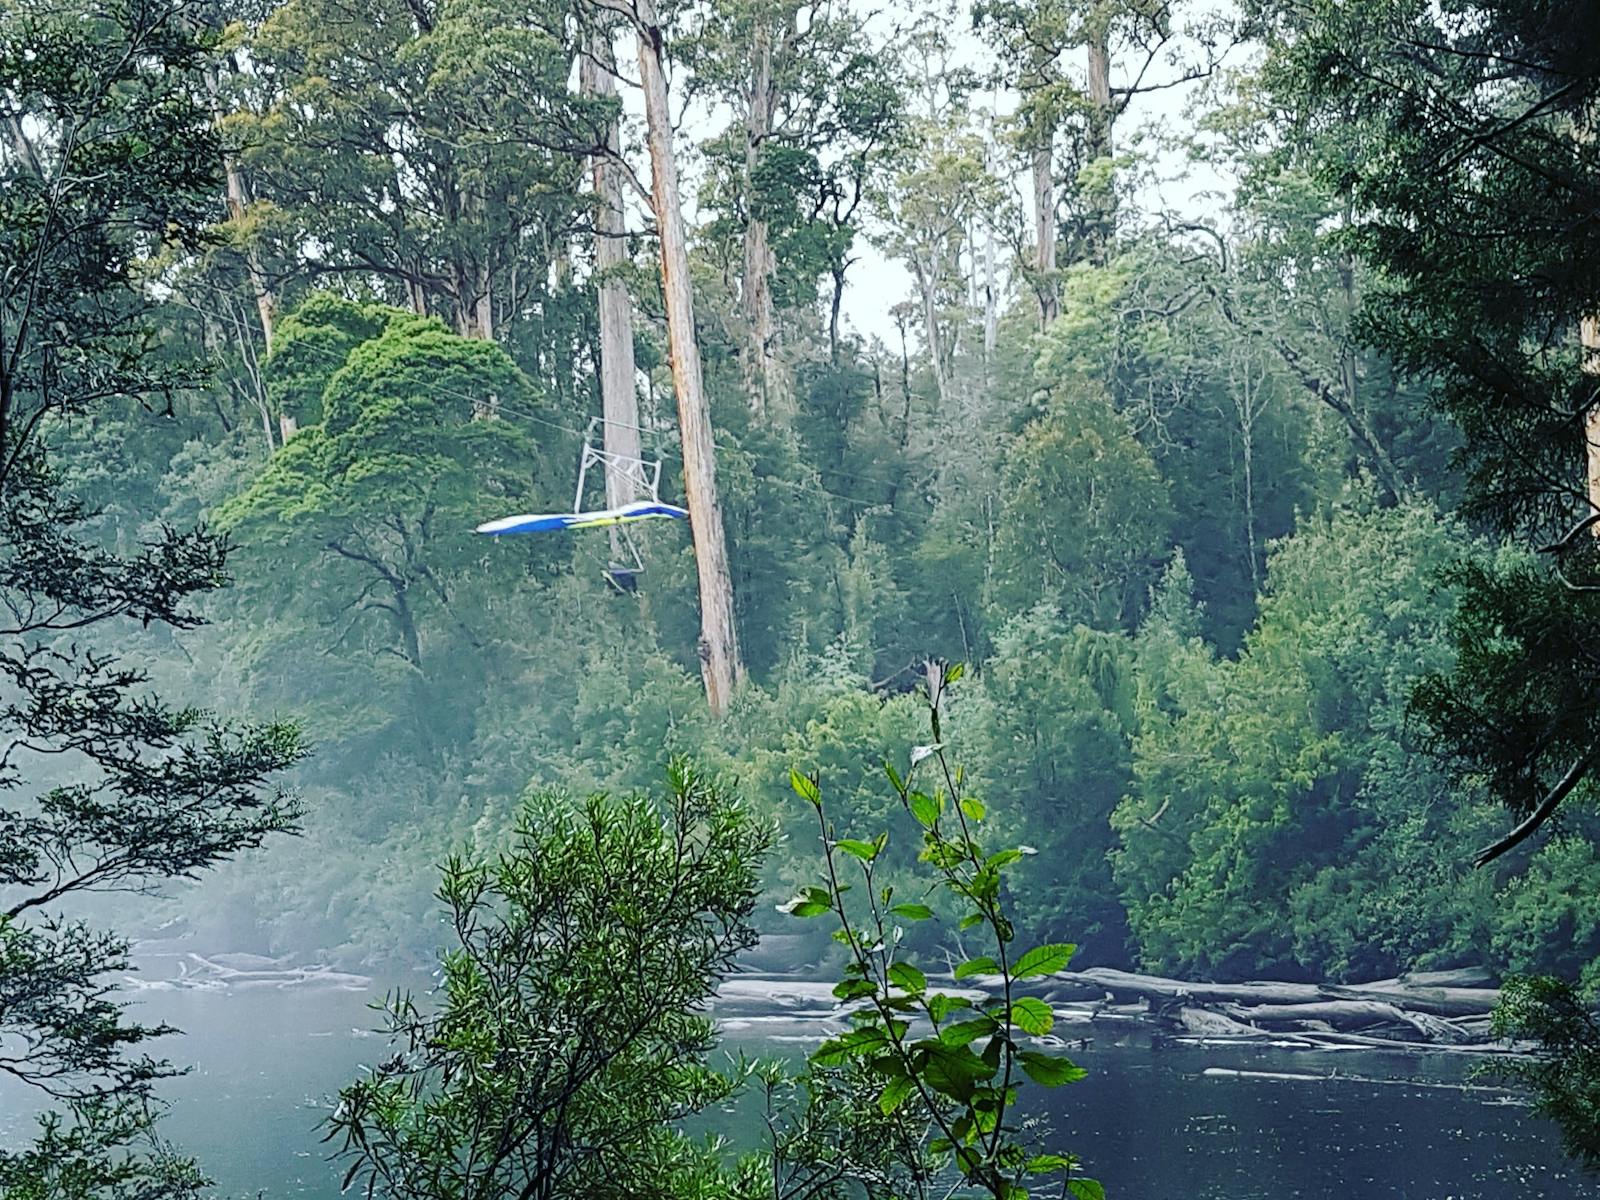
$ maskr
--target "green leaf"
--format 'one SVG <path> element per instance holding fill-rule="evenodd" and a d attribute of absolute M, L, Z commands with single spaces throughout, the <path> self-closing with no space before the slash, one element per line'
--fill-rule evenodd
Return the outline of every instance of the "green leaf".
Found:
<path fill-rule="evenodd" d="M 1066 969 L 1076 950 L 1075 944 L 1055 943 L 1042 945 L 1029 950 L 1018 959 L 1013 974 L 1018 979 L 1052 974 Z"/>
<path fill-rule="evenodd" d="M 1022 1068 L 1031 1080 L 1045 1087 L 1054 1087 L 1079 1081 L 1087 1076 L 1088 1072 L 1067 1059 L 1034 1051 L 1022 1051 L 1019 1056 Z"/>
<path fill-rule="evenodd" d="M 1074 1165 L 1074 1160 L 1066 1156 L 1055 1154 L 1041 1154 L 1031 1158 L 1025 1163 L 1024 1170 L 1030 1174 L 1042 1174 L 1067 1169 Z"/>
<path fill-rule="evenodd" d="M 936 824 L 940 811 L 940 806 L 935 799 L 922 792 L 912 792 L 908 799 L 908 804 L 913 817 L 926 828 L 931 828 Z"/>
<path fill-rule="evenodd" d="M 965 664 L 961 662 L 957 662 L 949 665 L 945 668 L 944 675 L 944 684 L 952 684 L 960 680 L 963 676 L 965 672 Z"/>
<path fill-rule="evenodd" d="M 965 961 L 956 967 L 954 974 L 956 981 L 982 974 L 999 974 L 999 966 L 991 956 L 980 956 Z"/>
<path fill-rule="evenodd" d="M 999 868 L 1020 860 L 1023 855 L 1022 850 L 1013 848 L 1000 851 L 990 856 L 986 861 L 986 866 L 993 868 Z"/>
<path fill-rule="evenodd" d="M 862 1056 L 871 1053 L 889 1042 L 886 1034 L 876 1026 L 857 1029 L 824 1042 L 812 1053 L 810 1061 L 819 1066 L 842 1066 L 849 1058 Z"/>
<path fill-rule="evenodd" d="M 927 980 L 923 972 L 911 964 L 901 961 L 891 965 L 887 974 L 888 981 L 911 994 L 920 994 L 926 990 Z"/>
<path fill-rule="evenodd" d="M 892 907 L 890 911 L 909 920 L 924 920 L 932 918 L 934 914 L 931 908 L 924 904 L 913 902 L 903 902 Z"/>
<path fill-rule="evenodd" d="M 1101 1184 L 1094 1180 L 1086 1178 L 1075 1178 L 1067 1181 L 1067 1190 L 1078 1200 L 1105 1200 L 1105 1191 Z"/>
<path fill-rule="evenodd" d="M 1024 1032 L 1033 1036 L 1041 1036 L 1049 1032 L 1053 1025 L 1054 1015 L 1049 1005 L 1036 997 L 1023 997 L 1012 1001 L 1009 1013 L 1010 1021 Z"/>
<path fill-rule="evenodd" d="M 928 998 L 927 1005 L 930 1016 L 935 1023 L 943 1022 L 950 1013 L 957 1010 L 973 1008 L 972 1002 L 965 997 L 953 996 L 943 993 L 936 993 Z"/>
<path fill-rule="evenodd" d="M 798 918 L 811 918 L 823 915 L 831 911 L 830 905 L 802 897 L 797 897 L 784 904 L 776 906 L 779 912 Z"/>
<path fill-rule="evenodd" d="M 974 912 L 962 918 L 959 924 L 959 929 L 964 931 L 974 927 L 984 922 L 986 918 L 984 914 L 980 912 Z"/>
<path fill-rule="evenodd" d="M 806 800 L 813 805 L 820 808 L 821 804 L 821 798 L 819 785 L 815 780 L 801 773 L 796 768 L 791 768 L 789 775 L 790 785 L 797 795 Z"/>
<path fill-rule="evenodd" d="M 976 1018 L 946 1026 L 939 1031 L 939 1039 L 943 1044 L 953 1047 L 967 1046 L 979 1038 L 989 1036 L 999 1027 L 993 1017 L 981 1016 Z"/>
<path fill-rule="evenodd" d="M 886 759 L 883 764 L 886 775 L 897 793 L 905 793 L 905 784 L 893 763 Z"/>
<path fill-rule="evenodd" d="M 836 984 L 832 990 L 832 994 L 837 998 L 843 1001 L 849 1001 L 863 998 L 875 994 L 877 990 L 876 985 L 868 981 L 860 979 L 847 979 Z"/>
<path fill-rule="evenodd" d="M 863 861 L 869 862 L 876 858 L 879 851 L 878 846 L 873 843 L 852 839 L 839 839 L 834 843 L 837 848 Z"/>
<path fill-rule="evenodd" d="M 963 797 L 960 802 L 961 811 L 971 821 L 982 821 L 986 814 L 986 808 L 982 802 L 972 797 Z"/>
<path fill-rule="evenodd" d="M 927 1060 L 922 1073 L 925 1084 L 942 1094 L 966 1103 L 974 1093 L 977 1083 L 994 1075 L 996 1068 L 964 1047 L 953 1048 L 936 1041 L 924 1041 L 916 1044 L 927 1051 Z"/>
<path fill-rule="evenodd" d="M 886 1116 L 892 1114 L 912 1092 L 914 1085 L 912 1078 L 907 1075 L 889 1080 L 880 1094 L 878 1102 L 880 1110 Z"/>

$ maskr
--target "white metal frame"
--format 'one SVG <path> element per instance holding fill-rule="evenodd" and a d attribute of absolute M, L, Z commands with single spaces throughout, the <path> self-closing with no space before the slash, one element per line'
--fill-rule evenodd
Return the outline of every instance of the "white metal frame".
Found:
<path fill-rule="evenodd" d="M 662 465 L 660 458 L 649 460 L 614 454 L 595 444 L 597 431 L 604 425 L 604 418 L 594 416 L 589 423 L 581 456 L 573 509 L 574 513 L 583 511 L 583 498 L 588 470 L 593 465 L 599 465 L 607 472 L 615 471 L 624 474 L 646 493 L 651 501 L 659 502 L 659 487 Z"/>

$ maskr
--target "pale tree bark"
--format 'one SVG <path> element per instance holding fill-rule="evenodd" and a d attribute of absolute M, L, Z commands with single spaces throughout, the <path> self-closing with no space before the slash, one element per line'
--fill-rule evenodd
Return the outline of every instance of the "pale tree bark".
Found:
<path fill-rule="evenodd" d="M 1041 135 L 1042 142 L 1032 151 L 1032 177 L 1035 218 L 1035 251 L 1034 270 L 1037 278 L 1035 286 L 1039 302 L 1041 327 L 1049 325 L 1060 312 L 1056 286 L 1057 214 L 1053 175 L 1053 130 Z"/>
<path fill-rule="evenodd" d="M 1089 31 L 1087 50 L 1088 57 L 1087 90 L 1089 105 L 1087 157 L 1092 162 L 1111 157 L 1113 151 L 1113 123 L 1116 112 L 1110 84 L 1110 18 L 1106 15 L 1096 19 Z M 1089 260 L 1096 265 L 1104 265 L 1109 257 L 1114 234 L 1115 204 L 1113 196 L 1096 199 L 1096 208 L 1090 218 L 1089 241 Z"/>
<path fill-rule="evenodd" d="M 255 303 L 264 343 L 264 356 L 271 353 L 275 324 L 276 298 L 261 264 L 259 253 L 252 240 L 245 238 L 245 262 L 247 275 Z M 227 207 L 231 221 L 241 227 L 252 200 L 247 182 L 239 167 L 237 156 L 224 149 L 223 160 Z M 215 66 L 205 71 L 205 83 L 211 100 L 219 116 L 221 112 L 221 87 Z"/>
<path fill-rule="evenodd" d="M 984 257 L 984 335 L 983 350 L 985 364 L 991 364 L 997 343 L 999 315 L 999 294 L 997 279 L 996 242 L 993 227 L 986 227 Z"/>
<path fill-rule="evenodd" d="M 620 158 L 620 135 L 616 120 L 609 122 L 604 134 L 605 153 L 590 157 L 590 168 L 595 196 L 595 262 L 598 279 L 598 309 L 603 430 L 603 446 L 608 455 L 636 461 L 642 457 L 637 398 L 632 301 L 618 271 L 628 262 L 623 194 L 617 164 Z M 589 48 L 580 65 L 580 88 L 587 97 L 608 98 L 615 96 L 614 61 L 610 32 L 596 29 L 588 34 Z M 618 507 L 639 498 L 638 477 L 608 462 L 605 476 L 607 507 Z M 613 552 L 619 548 L 613 529 Z"/>
<path fill-rule="evenodd" d="M 1600 513 L 1600 405 L 1592 405 L 1585 415 L 1586 492 L 1593 513 Z M 1580 325 L 1580 337 L 1582 350 L 1581 369 L 1586 376 L 1600 387 L 1600 315 L 1591 314 L 1582 318 Z M 1594 535 L 1600 538 L 1600 521 L 1590 527 Z"/>
<path fill-rule="evenodd" d="M 759 415 L 767 406 L 775 375 L 773 356 L 774 321 L 771 288 L 772 259 L 768 223 L 754 209 L 754 177 L 764 143 L 771 134 L 774 102 L 772 37 L 769 22 L 760 14 L 755 18 L 751 52 L 751 78 L 745 128 L 744 190 L 748 209 L 744 239 L 741 301 L 749 332 L 742 370 L 751 411 Z"/>
<path fill-rule="evenodd" d="M 947 412 L 951 394 L 951 383 L 948 367 L 946 345 L 939 317 L 938 288 L 941 266 L 939 257 L 935 249 L 926 264 L 919 258 L 913 260 L 914 273 L 920 293 L 926 347 L 934 373 L 936 388 L 942 412 Z"/>
<path fill-rule="evenodd" d="M 700 659 L 709 706 L 714 714 L 723 715 L 744 672 L 737 637 L 731 574 L 716 478 L 713 433 L 696 340 L 687 243 L 681 208 L 664 62 L 664 38 L 654 0 L 637 0 L 633 10 L 637 20 L 638 52 L 652 166 L 652 197 L 658 232 L 672 374 L 678 406 L 685 492 L 693 534 L 701 607 Z"/>
<path fill-rule="evenodd" d="M 275 324 L 276 298 L 261 265 L 259 254 L 254 245 L 247 242 L 245 257 L 247 272 L 262 333 L 265 352 L 271 354 Z M 228 203 L 231 219 L 241 224 L 250 201 L 247 186 L 234 155 L 224 154 L 224 165 Z"/>

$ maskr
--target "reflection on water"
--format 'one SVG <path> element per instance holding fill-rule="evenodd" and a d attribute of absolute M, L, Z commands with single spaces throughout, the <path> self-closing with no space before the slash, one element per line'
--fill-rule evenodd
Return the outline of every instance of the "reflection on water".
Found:
<path fill-rule="evenodd" d="M 1085 1157 L 1114 1200 L 1482 1200 L 1516 1194 L 1559 1200 L 1593 1193 L 1560 1157 L 1551 1128 L 1497 1090 L 1458 1090 L 1470 1063 L 1454 1056 L 1407 1057 L 1356 1052 L 1316 1055 L 1273 1049 L 1165 1048 L 1113 1043 L 1111 1034 L 1096 1029 L 1096 1045 L 1073 1056 L 1092 1071 L 1088 1080 L 1053 1093 L 1052 1114 L 1062 1145 Z M 168 1051 L 195 1070 L 164 1088 L 173 1103 L 166 1133 L 200 1158 L 228 1195 L 336 1197 L 338 1172 L 325 1161 L 318 1130 L 329 1096 L 364 1063 L 383 1057 L 385 1043 L 370 1032 L 379 1024 L 365 993 L 268 989 L 152 992 L 140 998 L 145 1017 L 168 1020 L 189 1032 Z M 12 1091 L 0 1095 L 0 1139 L 13 1140 L 28 1125 Z M 1216 1068 L 1318 1077 L 1275 1079 L 1204 1072 Z"/>

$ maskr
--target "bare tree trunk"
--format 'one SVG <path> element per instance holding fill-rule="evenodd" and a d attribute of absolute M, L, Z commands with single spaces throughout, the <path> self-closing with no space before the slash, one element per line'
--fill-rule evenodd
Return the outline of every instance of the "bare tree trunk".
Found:
<path fill-rule="evenodd" d="M 991 363 L 997 343 L 999 312 L 999 298 L 997 278 L 996 249 L 994 231 L 991 225 L 986 231 L 984 259 L 984 335 L 983 350 L 985 364 Z"/>
<path fill-rule="evenodd" d="M 1090 107 L 1087 155 L 1090 162 L 1108 158 L 1113 154 L 1112 132 L 1114 112 L 1110 83 L 1109 21 L 1101 20 L 1091 30 L 1088 43 L 1087 89 Z M 1108 260 L 1114 235 L 1115 199 L 1113 195 L 1097 199 L 1089 232 L 1089 257 L 1091 262 L 1101 266 Z"/>
<path fill-rule="evenodd" d="M 733 592 L 722 513 L 716 485 L 714 440 L 696 340 L 687 246 L 681 208 L 663 56 L 663 36 L 654 0 L 636 0 L 638 52 L 652 166 L 652 193 L 660 247 L 663 290 L 667 318 L 671 367 L 677 397 L 686 498 L 693 532 L 701 606 L 700 657 L 709 706 L 714 714 L 725 714 L 734 689 L 744 673 L 738 645 Z"/>
<path fill-rule="evenodd" d="M 270 354 L 274 335 L 276 300 L 261 264 L 259 255 L 254 245 L 247 242 L 245 258 L 248 276 L 254 298 L 266 353 Z M 233 155 L 224 154 L 224 164 L 229 211 L 233 221 L 242 222 L 249 200 L 247 187 Z"/>
<path fill-rule="evenodd" d="M 773 382 L 772 344 L 774 335 L 771 287 L 772 258 L 767 221 L 756 213 L 754 202 L 754 178 L 763 146 L 771 132 L 773 100 L 771 31 L 765 19 L 757 16 L 753 40 L 750 90 L 746 122 L 744 184 L 747 217 L 743 249 L 742 300 L 749 336 L 743 367 L 749 403 L 753 413 L 764 412 Z"/>
<path fill-rule="evenodd" d="M 1585 418 L 1587 496 L 1594 512 L 1600 513 L 1600 404 L 1589 408 Z M 1583 317 L 1579 325 L 1582 350 L 1581 366 L 1584 374 L 1592 379 L 1600 380 L 1600 314 Z M 1600 538 L 1600 521 L 1591 527 L 1594 535 Z"/>
<path fill-rule="evenodd" d="M 1048 325 L 1060 313 L 1055 281 L 1057 230 L 1055 198 L 1052 174 L 1053 155 L 1050 146 L 1035 148 L 1032 157 L 1033 200 L 1035 211 L 1035 246 L 1034 269 L 1036 275 L 1035 288 L 1039 300 L 1041 327 Z"/>
<path fill-rule="evenodd" d="M 474 302 L 475 312 L 475 323 L 479 336 L 485 340 L 494 340 L 493 294 L 491 268 L 488 263 L 479 263 L 476 293 Z"/>
<path fill-rule="evenodd" d="M 642 456 L 637 398 L 631 299 L 618 271 L 628 260 L 622 189 L 613 156 L 620 156 L 620 136 L 616 120 L 605 130 L 606 155 L 592 155 L 590 165 L 596 201 L 595 230 L 595 264 L 599 278 L 598 309 L 604 450 L 623 459 L 639 460 Z M 613 52 L 609 31 L 594 30 L 589 34 L 589 50 L 580 67 L 580 86 L 584 94 L 602 98 L 614 97 Z M 615 508 L 639 498 L 637 475 L 606 464 L 606 506 Z"/>
<path fill-rule="evenodd" d="M 933 262 L 925 266 L 919 261 L 913 263 L 921 297 L 926 344 L 934 375 L 941 411 L 946 411 L 950 390 L 950 382 L 947 375 L 946 350 L 939 321 L 937 297 L 938 262 L 936 256 Z"/>
<path fill-rule="evenodd" d="M 271 352 L 275 322 L 276 301 L 254 244 L 246 239 L 245 261 L 248 278 L 255 301 L 266 353 Z M 247 184 L 233 154 L 224 149 L 223 156 L 227 206 L 231 220 L 241 225 L 251 201 Z M 221 89 L 215 66 L 205 71 L 205 83 L 212 102 L 220 117 Z"/>
<path fill-rule="evenodd" d="M 835 264 L 832 270 L 833 289 L 830 299 L 829 324 L 829 363 L 837 367 L 839 357 L 839 332 L 845 271 L 843 264 Z"/>

